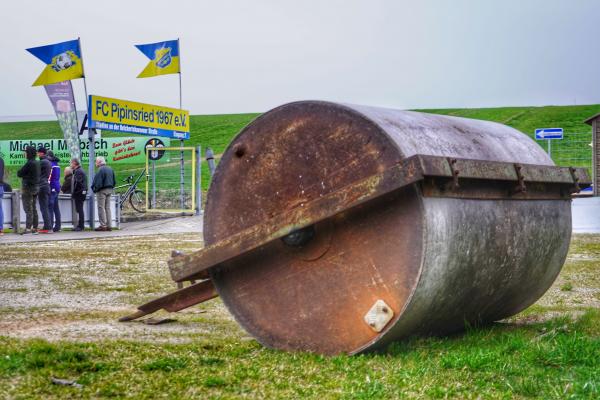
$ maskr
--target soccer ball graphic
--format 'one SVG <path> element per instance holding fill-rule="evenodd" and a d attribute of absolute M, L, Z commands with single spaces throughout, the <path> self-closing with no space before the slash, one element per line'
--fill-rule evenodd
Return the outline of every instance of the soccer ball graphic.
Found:
<path fill-rule="evenodd" d="M 53 60 L 52 69 L 57 72 L 68 69 L 75 64 L 74 57 L 73 53 L 71 51 L 67 51 L 56 56 Z"/>

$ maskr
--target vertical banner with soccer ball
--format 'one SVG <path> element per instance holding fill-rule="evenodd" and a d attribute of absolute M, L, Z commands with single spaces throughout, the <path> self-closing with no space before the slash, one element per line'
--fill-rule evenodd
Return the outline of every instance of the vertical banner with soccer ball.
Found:
<path fill-rule="evenodd" d="M 65 81 L 44 86 L 48 96 L 54 108 L 59 123 L 63 133 L 67 148 L 71 155 L 71 157 L 75 157 L 81 160 L 81 154 L 79 140 L 79 133 L 75 101 L 71 81 Z"/>

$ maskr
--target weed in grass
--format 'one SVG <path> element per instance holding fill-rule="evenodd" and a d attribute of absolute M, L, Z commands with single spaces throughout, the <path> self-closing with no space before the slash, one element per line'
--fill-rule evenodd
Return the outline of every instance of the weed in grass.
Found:
<path fill-rule="evenodd" d="M 147 371 L 166 371 L 168 372 L 176 370 L 185 368 L 188 364 L 187 360 L 180 358 L 159 358 L 147 363 L 142 366 L 142 370 Z"/>
<path fill-rule="evenodd" d="M 211 388 L 225 386 L 227 385 L 226 381 L 222 378 L 217 376 L 207 376 L 203 381 L 203 385 L 206 387 Z"/>
<path fill-rule="evenodd" d="M 564 284 L 560 287 L 561 291 L 567 292 L 572 291 L 573 287 L 571 283 L 569 282 L 568 282 Z"/>

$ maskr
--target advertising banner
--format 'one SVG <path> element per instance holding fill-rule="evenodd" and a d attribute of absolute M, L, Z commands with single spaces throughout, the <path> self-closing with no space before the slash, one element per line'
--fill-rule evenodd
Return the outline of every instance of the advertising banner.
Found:
<path fill-rule="evenodd" d="M 81 160 L 81 152 L 79 146 L 78 125 L 76 109 L 72 85 L 70 81 L 66 81 L 44 86 L 47 94 L 54 109 L 65 140 L 68 152 L 70 152 L 70 158 L 76 157 Z"/>
<path fill-rule="evenodd" d="M 115 137 L 113 138 L 102 138 L 97 140 L 95 144 L 95 152 L 96 156 L 103 156 L 109 165 L 125 163 L 130 164 L 145 164 L 145 147 L 155 147 L 157 142 L 162 143 L 167 148 L 170 144 L 170 140 L 164 138 L 160 139 L 155 137 Z M 60 159 L 62 164 L 66 164 L 73 157 L 65 139 L 38 139 L 36 140 L 16 140 L 0 141 L 0 154 L 8 166 L 19 166 L 25 163 L 24 148 L 29 145 L 37 148 L 41 146 L 53 151 L 56 157 Z M 87 163 L 89 156 L 89 141 L 78 142 L 82 157 L 82 163 Z M 157 163 L 168 162 L 168 157 L 162 157 Z"/>
<path fill-rule="evenodd" d="M 158 136 L 179 139 L 189 139 L 190 135 L 189 122 L 189 111 L 140 103 L 116 99 L 90 95 L 88 108 L 89 112 L 88 121 L 89 127 L 105 130 L 151 136 Z"/>

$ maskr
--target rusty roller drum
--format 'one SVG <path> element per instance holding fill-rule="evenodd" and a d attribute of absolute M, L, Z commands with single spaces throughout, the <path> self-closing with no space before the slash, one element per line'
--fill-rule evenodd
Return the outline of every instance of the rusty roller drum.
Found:
<path fill-rule="evenodd" d="M 209 190 L 204 223 L 205 249 L 186 255 L 175 251 L 169 262 L 171 277 L 180 289 L 138 307 L 138 311 L 119 320 L 132 321 L 161 309 L 175 312 L 220 295 L 238 322 L 264 345 L 284 350 L 303 350 L 327 354 L 355 353 L 377 349 L 410 335 L 451 333 L 469 324 L 487 323 L 514 315 L 536 301 L 551 286 L 565 260 L 571 233 L 570 195 L 592 184 L 583 168 L 556 167 L 538 145 L 518 131 L 496 123 L 411 112 L 311 101 L 287 104 L 258 117 L 235 138 L 222 157 Z"/>
<path fill-rule="evenodd" d="M 359 206 L 210 269 L 210 275 L 218 293 L 237 321 L 262 344 L 277 349 L 309 351 L 328 354 L 361 352 L 378 348 L 413 334 L 443 334 L 460 330 L 468 323 L 485 323 L 512 316 L 537 301 L 554 282 L 566 258 L 571 232 L 570 199 L 564 198 L 547 200 L 487 198 L 485 191 L 466 198 L 428 195 L 419 184 L 413 184 Z M 552 161 L 533 140 L 513 129 L 497 123 L 421 113 L 315 101 L 286 104 L 263 114 L 246 127 L 227 148 L 215 172 L 207 199 L 204 226 L 205 243 L 210 245 L 289 210 L 389 168 L 414 155 L 424 155 L 553 166 Z"/>

